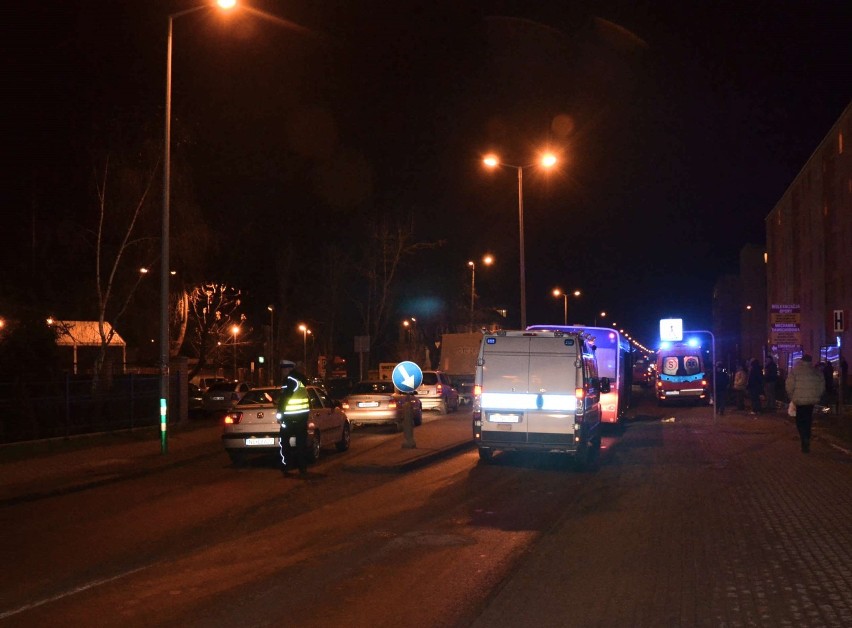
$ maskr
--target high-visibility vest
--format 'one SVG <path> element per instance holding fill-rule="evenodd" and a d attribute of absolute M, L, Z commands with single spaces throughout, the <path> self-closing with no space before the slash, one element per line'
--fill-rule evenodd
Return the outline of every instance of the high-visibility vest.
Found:
<path fill-rule="evenodd" d="M 282 395 L 279 399 L 278 408 L 278 414 L 283 417 L 306 414 L 309 410 L 309 397 L 306 388 L 300 381 L 295 378 L 288 376 L 283 387 Z"/>

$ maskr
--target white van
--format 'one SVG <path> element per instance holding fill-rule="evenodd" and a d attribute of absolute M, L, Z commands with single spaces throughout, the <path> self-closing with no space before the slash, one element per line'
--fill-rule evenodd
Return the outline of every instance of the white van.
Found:
<path fill-rule="evenodd" d="M 566 453 L 576 456 L 577 463 L 582 466 L 587 463 L 591 453 L 600 446 L 601 416 L 600 394 L 609 391 L 609 378 L 599 378 L 594 352 L 587 334 L 556 331 L 501 331 L 484 334 L 476 365 L 473 412 L 473 434 L 481 460 L 490 461 L 495 450 L 525 450 Z"/>

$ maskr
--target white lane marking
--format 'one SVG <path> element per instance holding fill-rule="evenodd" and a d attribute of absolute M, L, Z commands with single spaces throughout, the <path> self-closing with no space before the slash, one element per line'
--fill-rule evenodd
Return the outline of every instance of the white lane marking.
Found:
<path fill-rule="evenodd" d="M 50 603 L 57 601 L 66 597 L 72 596 L 87 590 L 125 577 L 146 569 L 153 565 L 146 565 L 111 577 L 95 580 L 54 596 L 31 603 L 12 610 L 0 612 L 0 620 L 35 608 Z"/>

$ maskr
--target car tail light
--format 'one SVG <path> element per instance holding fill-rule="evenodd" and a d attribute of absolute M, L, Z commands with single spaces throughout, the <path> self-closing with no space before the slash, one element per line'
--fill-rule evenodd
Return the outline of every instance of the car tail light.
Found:
<path fill-rule="evenodd" d="M 440 383 L 438 383 L 436 387 L 436 392 L 438 395 L 442 394 L 443 389 L 443 385 Z"/>
<path fill-rule="evenodd" d="M 350 407 L 348 400 L 343 400 L 341 403 L 341 408 L 344 410 L 348 410 Z"/>
<path fill-rule="evenodd" d="M 239 424 L 242 419 L 242 412 L 230 412 L 225 415 L 224 419 L 224 423 L 228 425 Z"/>
<path fill-rule="evenodd" d="M 394 409 L 398 406 L 397 401 L 393 400 L 390 400 L 388 403 L 388 408 L 390 409 Z"/>

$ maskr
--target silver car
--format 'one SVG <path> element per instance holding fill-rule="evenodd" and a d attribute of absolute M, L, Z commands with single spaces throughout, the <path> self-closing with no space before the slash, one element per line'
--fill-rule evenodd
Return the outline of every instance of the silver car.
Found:
<path fill-rule="evenodd" d="M 459 393 L 453 386 L 448 375 L 441 371 L 422 371 L 423 377 L 421 385 L 417 390 L 417 394 L 422 403 L 423 408 L 427 410 L 437 410 L 441 415 L 458 410 L 460 404 Z"/>
<path fill-rule="evenodd" d="M 413 413 L 413 422 L 415 426 L 420 425 L 422 421 L 422 404 L 416 395 L 409 395 L 398 392 L 391 380 L 367 380 L 357 383 L 349 394 L 343 401 L 343 407 L 353 425 L 365 424 L 391 424 L 401 429 L 406 406 L 410 403 Z"/>
<path fill-rule="evenodd" d="M 253 453 L 278 454 L 280 428 L 276 418 L 277 404 L 281 391 L 281 387 L 262 387 L 249 390 L 225 416 L 222 439 L 225 450 L 234 464 L 241 465 Z M 345 412 L 329 398 L 323 389 L 315 386 L 306 386 L 309 402 L 308 443 L 308 458 L 312 463 L 319 458 L 322 449 L 333 446 L 341 453 L 350 447 L 350 423 Z"/>

